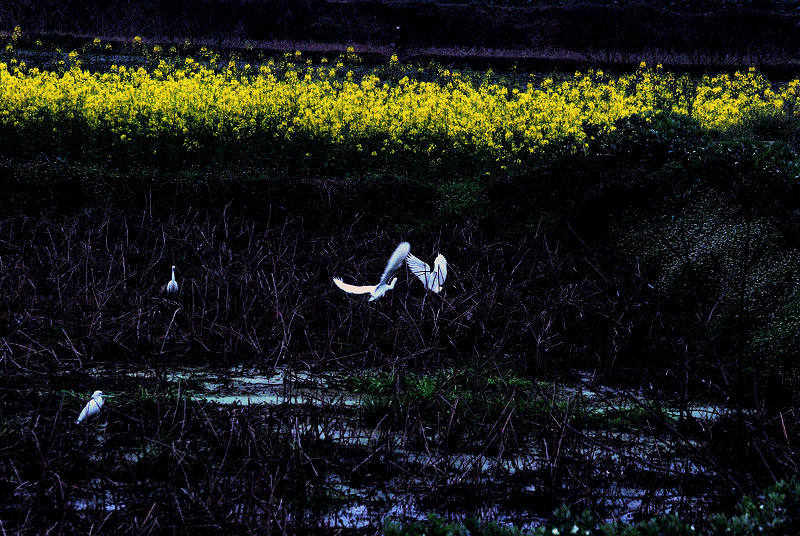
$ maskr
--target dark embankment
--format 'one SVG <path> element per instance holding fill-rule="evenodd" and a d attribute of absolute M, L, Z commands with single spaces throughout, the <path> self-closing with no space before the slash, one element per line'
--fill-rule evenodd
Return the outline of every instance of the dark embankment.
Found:
<path fill-rule="evenodd" d="M 430 57 L 482 66 L 491 58 L 494 67 L 514 63 L 526 70 L 604 63 L 630 64 L 645 61 L 679 65 L 788 65 L 798 54 L 800 43 L 796 30 L 800 17 L 788 3 L 748 3 L 749 10 L 729 3 L 677 4 L 665 9 L 660 3 L 610 6 L 602 3 L 508 6 L 478 3 L 461 4 L 431 2 L 325 1 L 291 2 L 272 0 L 252 2 L 206 1 L 202 2 L 110 1 L 100 3 L 12 0 L 0 6 L 0 27 L 9 31 L 18 24 L 26 33 L 77 35 L 83 40 L 96 35 L 105 39 L 138 34 L 150 40 L 182 42 L 187 38 L 210 44 L 218 49 L 257 47 L 284 50 L 299 47 L 309 51 L 357 45 L 360 53 L 374 52 L 385 59 L 393 50 L 405 58 Z"/>

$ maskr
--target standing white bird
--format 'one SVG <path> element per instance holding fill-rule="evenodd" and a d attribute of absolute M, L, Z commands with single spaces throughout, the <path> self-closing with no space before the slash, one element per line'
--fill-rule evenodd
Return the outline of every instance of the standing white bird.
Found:
<path fill-rule="evenodd" d="M 444 256 L 440 254 L 435 259 L 433 269 L 426 263 L 413 255 L 409 253 L 406 259 L 407 265 L 413 274 L 419 278 L 427 290 L 430 290 L 436 293 L 440 292 L 447 276 L 447 262 Z"/>
<path fill-rule="evenodd" d="M 96 416 L 100 411 L 104 403 L 102 391 L 97 390 L 93 393 L 91 398 L 84 407 L 76 421 L 76 424 L 80 424 Z"/>
<path fill-rule="evenodd" d="M 374 286 L 357 286 L 344 283 L 340 278 L 334 278 L 333 281 L 337 287 L 348 293 L 357 294 L 372 294 L 368 301 L 373 301 L 381 297 L 389 290 L 394 288 L 397 280 L 396 276 L 389 283 L 389 280 L 392 276 L 402 265 L 410 250 L 410 246 L 408 242 L 401 242 L 396 248 L 388 261 L 378 284 Z"/>
<path fill-rule="evenodd" d="M 178 294 L 178 285 L 175 276 L 175 267 L 173 264 L 172 269 L 172 278 L 166 286 L 166 294 Z"/>

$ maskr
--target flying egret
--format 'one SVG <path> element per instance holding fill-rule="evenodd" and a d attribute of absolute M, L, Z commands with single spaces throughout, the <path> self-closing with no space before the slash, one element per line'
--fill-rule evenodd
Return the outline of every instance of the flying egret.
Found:
<path fill-rule="evenodd" d="M 76 424 L 80 424 L 96 416 L 100 411 L 104 403 L 102 391 L 97 390 L 93 393 L 91 398 L 84 407 L 76 421 Z"/>
<path fill-rule="evenodd" d="M 178 294 L 178 285 L 175 276 L 175 267 L 173 264 L 172 269 L 172 278 L 166 286 L 166 294 Z"/>
<path fill-rule="evenodd" d="M 389 281 L 392 276 L 402 265 L 410 250 L 410 246 L 408 242 L 401 242 L 396 248 L 387 263 L 380 280 L 376 286 L 358 286 L 347 284 L 337 277 L 332 280 L 339 288 L 346 292 L 354 294 L 372 294 L 368 301 L 373 301 L 381 297 L 389 290 L 393 289 L 398 279 L 395 277 Z"/>
<path fill-rule="evenodd" d="M 419 278 L 427 290 L 430 290 L 436 293 L 440 292 L 447 276 L 447 262 L 444 256 L 440 254 L 435 258 L 433 269 L 426 263 L 420 259 L 409 253 L 406 258 L 406 263 L 413 274 Z"/>

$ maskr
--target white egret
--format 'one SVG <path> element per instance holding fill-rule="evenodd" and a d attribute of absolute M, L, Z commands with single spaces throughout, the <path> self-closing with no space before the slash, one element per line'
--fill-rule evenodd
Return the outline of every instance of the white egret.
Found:
<path fill-rule="evenodd" d="M 178 285 L 175 276 L 175 267 L 173 264 L 172 269 L 172 278 L 166 286 L 166 294 L 178 294 Z"/>
<path fill-rule="evenodd" d="M 389 290 L 393 289 L 398 279 L 395 277 L 389 281 L 392 276 L 402 265 L 410 250 L 410 246 L 408 242 L 401 242 L 396 248 L 387 263 L 380 280 L 376 286 L 359 286 L 347 284 L 337 277 L 332 280 L 339 288 L 346 292 L 354 294 L 372 294 L 368 301 L 373 301 L 381 297 Z"/>
<path fill-rule="evenodd" d="M 104 403 L 102 391 L 97 390 L 93 393 L 91 398 L 84 407 L 76 421 L 76 424 L 80 424 L 96 416 L 100 411 Z"/>
<path fill-rule="evenodd" d="M 409 253 L 406 258 L 406 263 L 413 274 L 419 278 L 427 290 L 430 290 L 436 293 L 440 292 L 447 276 L 447 262 L 444 256 L 440 254 L 435 258 L 433 269 L 426 263 L 420 259 Z"/>

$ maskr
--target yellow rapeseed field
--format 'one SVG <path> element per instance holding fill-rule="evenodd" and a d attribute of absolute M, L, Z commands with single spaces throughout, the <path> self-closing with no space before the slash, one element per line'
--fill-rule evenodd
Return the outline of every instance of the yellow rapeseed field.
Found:
<path fill-rule="evenodd" d="M 561 79 L 533 80 L 525 87 L 511 88 L 488 80 L 476 82 L 459 73 L 441 70 L 433 83 L 407 76 L 384 82 L 373 72 L 357 76 L 341 63 L 240 65 L 233 63 L 213 69 L 190 58 L 160 62 L 151 69 L 114 66 L 106 72 L 89 72 L 72 55 L 61 69 L 44 71 L 15 60 L 0 64 L 0 121 L 4 143 L 17 147 L 113 158 L 125 153 L 144 160 L 222 160 L 263 155 L 312 161 L 321 166 L 371 161 L 378 165 L 410 158 L 437 161 L 468 158 L 507 170 L 553 151 L 581 151 L 589 141 L 587 132 L 612 131 L 616 120 L 632 115 L 663 111 L 689 115 L 707 128 L 727 128 L 754 114 L 779 114 L 794 110 L 799 83 L 796 79 L 778 91 L 755 70 L 693 80 L 643 65 L 633 74 L 613 77 L 596 70 Z"/>

